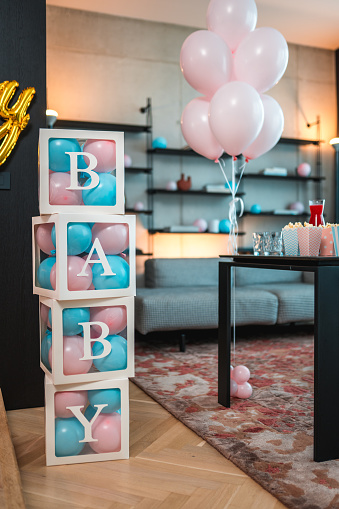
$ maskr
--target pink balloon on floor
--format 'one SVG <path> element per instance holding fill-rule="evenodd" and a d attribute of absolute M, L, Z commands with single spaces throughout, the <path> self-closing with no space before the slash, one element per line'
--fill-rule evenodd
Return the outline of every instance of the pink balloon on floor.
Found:
<path fill-rule="evenodd" d="M 55 251 L 55 247 L 52 241 L 51 236 L 51 232 L 54 225 L 54 223 L 44 223 L 46 224 L 41 224 L 36 228 L 35 235 L 36 241 L 40 249 L 45 253 L 49 255 L 51 255 L 51 251 Z"/>
<path fill-rule="evenodd" d="M 246 381 L 245 383 L 238 385 L 238 389 L 236 393 L 235 392 L 235 397 L 237 397 L 241 399 L 245 399 L 249 398 L 252 394 L 253 390 L 251 385 L 247 382 Z"/>
<path fill-rule="evenodd" d="M 88 290 L 91 285 L 93 276 L 91 268 L 89 264 L 86 269 L 86 276 L 77 276 L 82 271 L 83 267 L 86 263 L 84 259 L 78 256 L 67 256 L 67 285 L 69 291 L 77 291 Z M 56 264 L 54 264 L 51 270 L 50 277 L 51 284 L 54 290 L 56 289 Z"/>
<path fill-rule="evenodd" d="M 83 148 L 83 152 L 87 152 L 95 156 L 97 160 L 97 165 L 94 169 L 94 171 L 99 173 L 104 172 L 102 173 L 112 172 L 116 167 L 116 145 L 115 141 L 111 140 L 87 140 Z M 87 165 L 89 160 L 84 155 L 84 159 Z"/>
<path fill-rule="evenodd" d="M 54 172 L 49 177 L 49 201 L 51 205 L 82 205 L 82 190 L 71 190 L 65 189 L 70 186 L 70 173 Z"/>
<path fill-rule="evenodd" d="M 123 330 L 127 325 L 127 311 L 125 306 L 111 306 L 109 307 L 94 307 L 90 308 L 90 317 L 91 321 L 104 322 L 109 328 L 109 335 L 117 334 Z M 101 333 L 101 328 L 97 324 L 92 326 L 96 332 Z"/>
<path fill-rule="evenodd" d="M 115 255 L 120 253 L 125 250 L 128 246 L 129 242 L 129 232 L 128 225 L 123 223 L 96 223 L 92 229 L 92 241 L 98 238 L 103 249 L 106 255 Z"/>
<path fill-rule="evenodd" d="M 238 384 L 232 379 L 230 381 L 230 393 L 231 397 L 235 396 L 237 392 L 238 388 Z"/>
<path fill-rule="evenodd" d="M 76 335 L 74 336 L 63 336 L 63 371 L 64 375 L 68 375 L 85 374 L 89 371 L 92 365 L 92 359 L 84 360 L 80 360 L 84 354 L 84 342 L 82 336 Z M 51 366 L 52 366 L 52 347 L 49 351 L 48 359 Z"/>
<path fill-rule="evenodd" d="M 44 304 L 42 302 L 40 305 L 40 315 L 42 323 L 46 324 L 48 327 L 52 327 L 51 326 L 49 319 L 49 312 L 50 308 Z"/>
<path fill-rule="evenodd" d="M 89 442 L 90 447 L 97 453 L 119 452 L 121 448 L 121 416 L 117 413 L 113 413 L 111 414 L 100 414 L 92 425 L 92 438 L 99 440 L 96 442 Z"/>
<path fill-rule="evenodd" d="M 245 366 L 243 365 L 239 365 L 234 368 L 231 373 L 232 379 L 238 383 L 236 384 L 242 384 L 248 381 L 250 377 L 250 373 L 249 369 Z"/>
<path fill-rule="evenodd" d="M 86 406 L 88 397 L 87 391 L 61 391 L 55 393 L 54 401 L 55 409 L 55 417 L 66 418 L 74 417 L 74 414 L 69 410 L 65 407 L 72 406 Z"/>

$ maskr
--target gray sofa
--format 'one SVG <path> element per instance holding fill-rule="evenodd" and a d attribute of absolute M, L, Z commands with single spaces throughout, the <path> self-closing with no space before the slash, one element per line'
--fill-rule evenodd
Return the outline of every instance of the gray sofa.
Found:
<path fill-rule="evenodd" d="M 146 261 L 144 287 L 138 287 L 135 302 L 135 326 L 137 331 L 144 335 L 151 332 L 176 330 L 181 331 L 192 329 L 213 329 L 218 327 L 218 270 L 219 258 L 195 259 L 150 259 Z M 235 274 L 235 321 L 237 326 L 255 324 L 270 325 L 313 321 L 314 311 L 314 302 L 312 274 L 290 271 L 268 270 L 259 270 L 251 268 L 237 268 Z"/>

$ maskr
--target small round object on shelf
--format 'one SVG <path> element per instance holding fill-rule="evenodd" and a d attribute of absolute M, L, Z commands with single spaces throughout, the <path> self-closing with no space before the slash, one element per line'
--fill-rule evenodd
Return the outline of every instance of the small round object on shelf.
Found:
<path fill-rule="evenodd" d="M 231 227 L 231 221 L 228 219 L 224 219 L 220 221 L 219 226 L 219 232 L 222 233 L 230 233 Z"/>
<path fill-rule="evenodd" d="M 207 230 L 208 226 L 208 224 L 206 220 L 202 218 L 198 218 L 200 219 L 195 220 L 193 224 L 193 225 L 198 227 L 199 231 L 199 233 L 205 232 Z"/>
<path fill-rule="evenodd" d="M 250 209 L 250 212 L 253 214 L 260 214 L 261 212 L 261 208 L 260 204 L 253 204 Z"/>
<path fill-rule="evenodd" d="M 299 164 L 297 168 L 297 173 L 298 175 L 303 177 L 307 177 L 310 175 L 311 171 L 311 167 L 309 163 L 304 162 L 300 164 Z"/>
<path fill-rule="evenodd" d="M 125 154 L 124 157 L 124 167 L 126 168 L 130 168 L 132 165 L 132 159 L 129 155 Z"/>
<path fill-rule="evenodd" d="M 298 201 L 290 204 L 288 208 L 289 208 L 289 210 L 297 211 L 300 215 L 301 214 L 304 212 L 304 204 Z"/>
<path fill-rule="evenodd" d="M 140 201 L 139 201 L 135 203 L 133 208 L 134 208 L 135 211 L 143 211 L 144 209 L 144 204 Z"/>
<path fill-rule="evenodd" d="M 158 148 L 163 149 L 167 148 L 167 140 L 163 137 L 158 137 L 154 139 L 152 143 L 152 148 L 154 149 Z"/>
<path fill-rule="evenodd" d="M 174 181 L 170 181 L 168 182 L 167 182 L 166 186 L 166 190 L 171 191 L 176 191 L 177 189 L 177 183 Z"/>

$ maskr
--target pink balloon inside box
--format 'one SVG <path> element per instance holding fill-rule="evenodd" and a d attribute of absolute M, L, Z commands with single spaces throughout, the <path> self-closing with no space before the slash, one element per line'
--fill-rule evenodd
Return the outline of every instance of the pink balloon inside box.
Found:
<path fill-rule="evenodd" d="M 70 214 L 58 213 L 50 215 L 39 216 L 32 219 L 33 252 L 33 293 L 38 295 L 60 300 L 71 300 L 133 296 L 136 292 L 135 283 L 135 216 L 110 215 L 106 214 Z"/>
<path fill-rule="evenodd" d="M 108 380 L 80 384 L 71 384 L 55 386 L 49 378 L 45 376 L 45 411 L 46 433 L 46 466 L 55 465 L 126 459 L 129 457 L 129 396 L 128 379 Z"/>
<path fill-rule="evenodd" d="M 40 129 L 39 140 L 39 209 L 41 214 L 89 212 L 94 213 L 124 214 L 125 209 L 124 196 L 124 132 L 105 132 L 78 130 L 50 129 Z"/>
<path fill-rule="evenodd" d="M 78 301 L 62 301 L 40 297 L 40 364 L 41 368 L 55 385 L 81 383 L 134 377 L 134 297 L 127 297 L 108 299 L 97 299 Z"/>

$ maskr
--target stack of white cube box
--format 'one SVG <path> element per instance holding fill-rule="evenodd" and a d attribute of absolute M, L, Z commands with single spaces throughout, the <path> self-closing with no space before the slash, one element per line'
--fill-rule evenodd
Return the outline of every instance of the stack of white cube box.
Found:
<path fill-rule="evenodd" d="M 129 457 L 129 411 L 128 378 L 134 376 L 134 308 L 135 284 L 135 216 L 124 216 L 124 135 L 119 132 L 107 132 L 41 129 L 39 143 L 39 192 L 40 216 L 32 219 L 33 262 L 33 293 L 40 295 L 40 364 L 45 373 L 46 463 L 51 465 L 121 459 Z"/>

